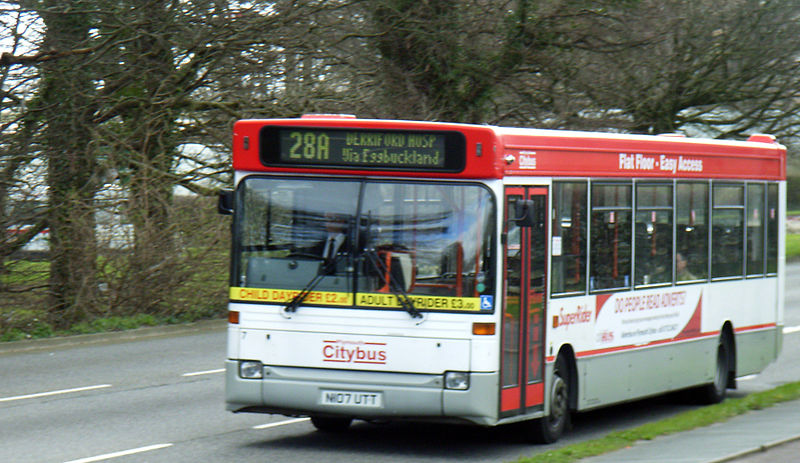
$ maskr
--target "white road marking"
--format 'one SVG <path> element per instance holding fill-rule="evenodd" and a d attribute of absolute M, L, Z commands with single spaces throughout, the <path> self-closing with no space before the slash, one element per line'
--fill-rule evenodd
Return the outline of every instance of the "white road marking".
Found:
<path fill-rule="evenodd" d="M 12 401 L 36 398 L 79 392 L 99 389 L 113 387 L 109 384 L 101 384 L 103 385 L 98 385 L 82 387 L 38 393 L 10 397 L 0 398 L 0 402 L 8 402 Z"/>
<path fill-rule="evenodd" d="M 214 374 L 226 372 L 225 371 L 224 367 L 223 369 L 217 369 L 211 370 L 201 371 L 186 373 L 182 374 L 183 377 L 190 377 L 204 375 Z"/>
<path fill-rule="evenodd" d="M 783 332 L 783 334 L 788 334 L 798 332 L 800 332 L 800 326 L 794 326 L 790 327 L 784 327 Z"/>
<path fill-rule="evenodd" d="M 758 375 L 756 374 L 750 374 L 752 375 L 748 375 L 741 377 L 736 378 L 737 381 L 745 381 L 754 379 L 758 377 Z"/>
<path fill-rule="evenodd" d="M 159 444 L 111 453 L 90 457 L 69 461 L 64 463 L 91 463 L 125 456 L 135 454 L 166 448 L 172 446 L 172 443 L 165 443 L 163 444 Z"/>
<path fill-rule="evenodd" d="M 309 421 L 311 418 L 295 418 L 297 419 L 292 419 L 273 423 L 269 423 L 255 426 L 251 429 L 255 429 L 259 430 L 271 428 L 286 425 L 302 422 Z"/>

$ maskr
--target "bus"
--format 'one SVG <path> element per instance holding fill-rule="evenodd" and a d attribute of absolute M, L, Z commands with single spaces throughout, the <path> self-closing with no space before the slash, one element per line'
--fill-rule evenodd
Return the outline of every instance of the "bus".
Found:
<path fill-rule="evenodd" d="M 534 441 L 553 442 L 563 434 L 573 413 L 679 390 L 688 390 L 707 403 L 719 402 L 740 377 L 757 373 L 777 357 L 782 345 L 786 177 L 786 150 L 773 136 L 757 134 L 742 142 L 689 138 L 675 134 L 643 135 L 497 127 L 485 125 L 361 119 L 344 115 L 310 115 L 294 119 L 242 120 L 235 123 L 233 137 L 235 189 L 220 193 L 219 211 L 233 215 L 226 372 L 226 410 L 307 417 L 320 431 L 344 431 L 355 420 L 419 420 L 492 426 L 518 422 Z"/>

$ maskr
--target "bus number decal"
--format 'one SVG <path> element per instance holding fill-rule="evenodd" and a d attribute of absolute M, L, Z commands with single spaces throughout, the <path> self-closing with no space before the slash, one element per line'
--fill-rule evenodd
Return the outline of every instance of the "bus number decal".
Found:
<path fill-rule="evenodd" d="M 292 132 L 289 137 L 296 142 L 291 146 L 290 151 L 290 158 L 295 159 L 300 159 L 301 156 L 299 151 L 302 145 L 302 134 L 298 132 Z"/>
<path fill-rule="evenodd" d="M 289 156 L 291 159 L 322 160 L 328 160 L 330 151 L 330 137 L 324 133 L 316 134 L 312 132 L 307 132 L 304 134 L 301 132 L 291 132 L 289 135 L 293 143 L 289 151 Z"/>

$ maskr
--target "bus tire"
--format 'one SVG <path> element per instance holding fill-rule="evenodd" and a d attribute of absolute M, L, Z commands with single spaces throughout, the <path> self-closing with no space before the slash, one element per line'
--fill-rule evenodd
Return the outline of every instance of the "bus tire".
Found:
<path fill-rule="evenodd" d="M 700 398 L 704 404 L 712 404 L 721 402 L 726 396 L 729 374 L 731 366 L 732 352 L 732 347 L 730 338 L 724 330 L 718 341 L 717 348 L 714 378 L 713 382 L 702 387 L 700 391 L 701 393 Z"/>
<path fill-rule="evenodd" d="M 313 425 L 318 431 L 332 433 L 337 433 L 346 431 L 350 426 L 352 422 L 352 418 L 346 417 L 341 417 L 321 416 L 315 415 L 310 418 Z"/>
<path fill-rule="evenodd" d="M 548 415 L 534 421 L 532 427 L 534 441 L 543 444 L 548 444 L 557 441 L 568 427 L 570 419 L 569 401 L 570 393 L 570 370 L 567 358 L 562 352 L 557 359 L 553 371 L 550 393 L 545 397 L 549 410 Z"/>

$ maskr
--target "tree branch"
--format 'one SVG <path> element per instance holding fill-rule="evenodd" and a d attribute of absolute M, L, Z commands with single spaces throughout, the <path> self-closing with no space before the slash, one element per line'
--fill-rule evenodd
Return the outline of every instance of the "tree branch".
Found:
<path fill-rule="evenodd" d="M 88 47 L 86 48 L 80 48 L 69 50 L 44 50 L 32 55 L 14 55 L 10 53 L 5 53 L 0 54 L 0 66 L 10 66 L 20 64 L 35 64 L 55 60 L 66 57 L 73 56 L 90 54 L 98 49 L 98 47 Z"/>

